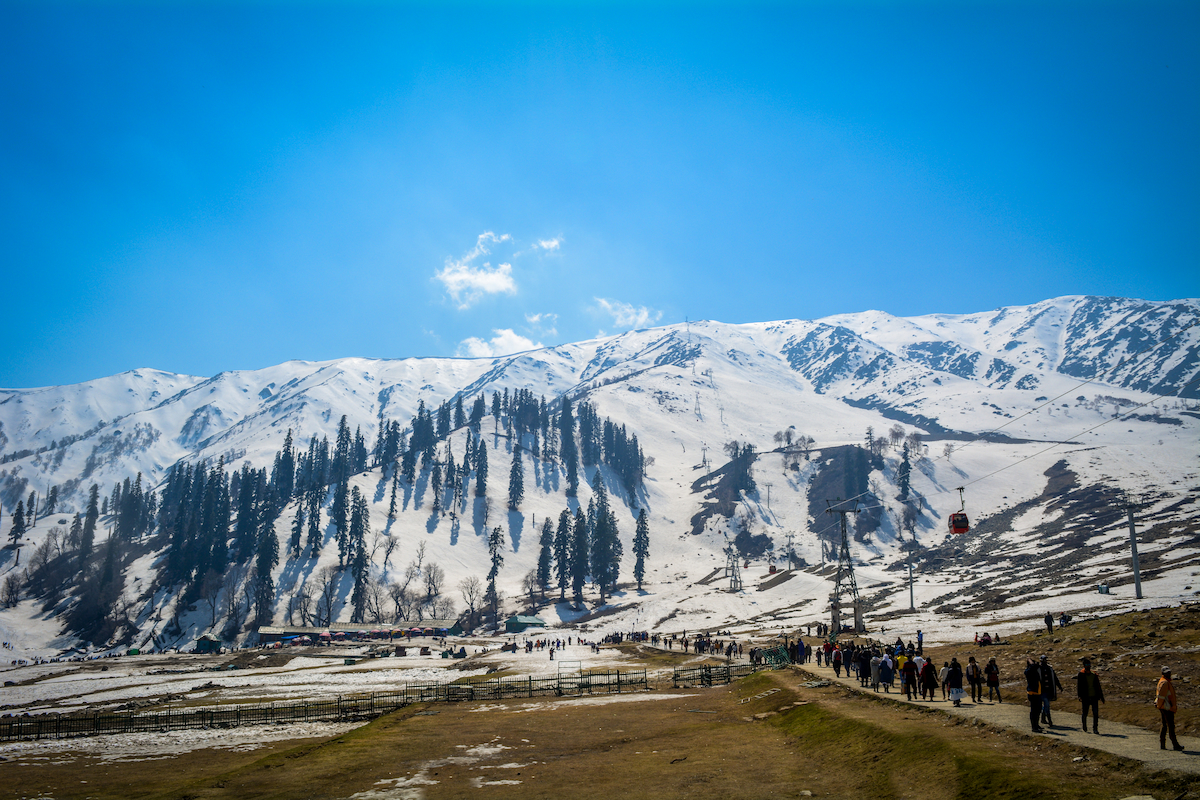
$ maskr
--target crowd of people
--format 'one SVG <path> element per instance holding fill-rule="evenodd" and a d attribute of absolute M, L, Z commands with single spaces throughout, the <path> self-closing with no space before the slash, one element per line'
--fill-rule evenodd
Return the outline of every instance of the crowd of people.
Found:
<path fill-rule="evenodd" d="M 939 690 L 943 700 L 960 707 L 969 692 L 972 703 L 983 703 L 985 686 L 987 690 L 987 702 L 1003 703 L 1000 688 L 1000 669 L 994 656 L 981 665 L 973 655 L 963 664 L 954 656 L 940 666 L 923 655 L 923 637 L 918 630 L 918 646 L 898 638 L 894 644 L 885 646 L 876 642 L 858 643 L 854 642 L 836 643 L 827 641 L 813 648 L 817 664 L 832 668 L 836 676 L 856 677 L 861 687 L 889 693 L 899 684 L 898 691 L 911 701 L 935 701 Z M 1031 730 L 1039 734 L 1052 725 L 1051 705 L 1065 689 L 1048 656 L 1042 655 L 1039 659 L 1028 658 L 1022 674 L 1025 679 Z M 1089 658 L 1082 658 L 1075 679 L 1075 693 L 1081 704 L 1081 730 L 1088 732 L 1090 716 L 1092 733 L 1099 734 L 1099 705 L 1105 702 L 1102 684 Z M 1168 738 L 1174 750 L 1184 751 L 1175 734 L 1175 715 L 1178 703 L 1170 669 L 1164 666 L 1153 699 L 1160 713 L 1160 747 L 1166 750 Z M 976 643 L 982 646 L 999 642 L 999 637 L 989 637 L 986 642 L 976 633 Z M 1047 613 L 1047 625 L 1053 625 L 1053 618 Z M 1069 619 L 1060 620 L 1060 625 L 1069 624 Z"/>

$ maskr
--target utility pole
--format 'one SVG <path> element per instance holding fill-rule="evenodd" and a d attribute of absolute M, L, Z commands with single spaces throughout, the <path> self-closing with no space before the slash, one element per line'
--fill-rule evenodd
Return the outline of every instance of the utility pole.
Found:
<path fill-rule="evenodd" d="M 1136 598 L 1140 600 L 1143 596 L 1141 585 L 1139 561 L 1136 536 L 1136 529 L 1134 515 L 1134 509 L 1136 504 L 1131 497 L 1126 496 L 1126 508 L 1128 520 L 1131 552 L 1132 565 L 1134 576 Z"/>
<path fill-rule="evenodd" d="M 915 526 L 912 531 L 913 535 L 912 547 L 906 547 L 906 554 L 910 600 L 910 611 L 915 611 L 915 606 L 913 580 L 912 553 L 916 546 Z M 902 542 L 903 525 L 901 524 L 900 532 Z"/>
<path fill-rule="evenodd" d="M 767 500 L 768 510 L 771 511 L 770 500 L 770 491 L 773 484 L 767 482 L 763 482 L 763 484 L 767 490 Z"/>
<path fill-rule="evenodd" d="M 843 594 L 849 595 L 854 621 L 853 629 L 857 632 L 863 632 L 862 609 L 853 569 L 853 564 L 849 549 L 848 536 L 847 515 L 859 513 L 857 501 L 852 501 L 849 508 L 835 508 L 832 502 L 827 500 L 827 514 L 839 514 L 840 530 L 840 542 L 834 592 L 831 605 L 832 628 L 835 634 L 841 632 L 841 607 Z M 838 497 L 838 503 L 844 502 Z"/>
<path fill-rule="evenodd" d="M 790 531 L 786 533 L 787 548 L 787 552 L 789 569 L 795 569 L 795 555 L 793 543 L 794 533 Z"/>

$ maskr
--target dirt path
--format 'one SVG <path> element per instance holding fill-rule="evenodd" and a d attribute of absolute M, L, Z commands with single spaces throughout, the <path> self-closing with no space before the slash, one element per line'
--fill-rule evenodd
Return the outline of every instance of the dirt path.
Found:
<path fill-rule="evenodd" d="M 1170 769 L 1200 775 L 1200 738 L 1180 736 L 1179 741 L 1186 749 L 1181 752 L 1160 749 L 1157 734 L 1139 727 L 1105 720 L 1101 704 L 1100 735 L 1085 732 L 1080 729 L 1080 716 L 1074 708 L 1068 714 L 1056 710 L 1054 726 L 1043 726 L 1044 734 L 1030 732 L 1029 705 L 1023 693 L 1001 703 L 972 703 L 964 698 L 960 707 L 955 707 L 949 700 L 919 701 L 906 700 L 897 680 L 890 693 L 878 693 L 896 702 L 930 708 L 953 715 L 1025 732 L 1032 736 L 1041 736 L 1139 761 L 1154 769 Z M 861 688 L 856 677 L 835 677 L 833 669 L 809 663 L 792 669 L 818 679 L 833 681 L 863 694 L 876 694 L 869 688 Z"/>

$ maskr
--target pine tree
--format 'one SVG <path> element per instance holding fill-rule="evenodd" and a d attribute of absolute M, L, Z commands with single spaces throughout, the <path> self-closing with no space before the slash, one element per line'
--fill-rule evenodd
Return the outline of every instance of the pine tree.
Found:
<path fill-rule="evenodd" d="M 100 513 L 99 506 L 99 489 L 98 484 L 93 484 L 89 491 L 89 499 L 83 526 L 80 545 L 80 562 L 81 566 L 85 565 L 92 552 L 96 528 Z"/>
<path fill-rule="evenodd" d="M 649 553 L 649 533 L 648 520 L 645 508 L 641 508 L 638 515 L 635 534 L 633 542 L 633 550 L 636 558 L 634 570 L 634 576 L 637 582 L 637 587 L 640 592 L 645 575 L 645 560 Z"/>
<path fill-rule="evenodd" d="M 589 515 L 591 519 L 591 570 L 594 581 L 600 591 L 600 604 L 604 604 L 608 592 L 615 587 L 618 578 L 621 549 L 616 518 L 610 508 L 606 490 L 597 469 L 595 484 L 594 507 L 589 503 Z"/>
<path fill-rule="evenodd" d="M 279 554 L 278 538 L 274 518 L 268 518 L 263 526 L 259 540 L 255 568 L 256 577 L 255 588 L 255 606 L 258 625 L 269 624 L 272 618 L 272 608 L 275 597 L 275 592 L 272 571 L 278 562 Z"/>
<path fill-rule="evenodd" d="M 570 399 L 564 394 L 561 412 L 559 416 L 559 431 L 561 439 L 559 450 L 560 456 L 566 470 L 567 487 L 566 492 L 567 496 L 576 496 L 578 491 L 578 457 L 574 434 L 575 426 Z"/>
<path fill-rule="evenodd" d="M 23 501 L 18 501 L 18 506 L 11 516 L 12 525 L 9 536 L 10 539 L 14 545 L 19 541 L 26 529 L 25 518 L 25 506 Z"/>
<path fill-rule="evenodd" d="M 435 462 L 430 481 L 430 486 L 433 496 L 432 511 L 435 515 L 440 513 L 442 509 L 441 493 L 442 483 L 442 478 L 441 465 Z"/>
<path fill-rule="evenodd" d="M 369 575 L 366 542 L 370 532 L 369 519 L 369 509 L 366 499 L 356 486 L 353 491 L 350 527 L 351 567 L 354 580 L 354 587 L 352 595 L 352 622 L 364 622 L 368 579 Z"/>
<path fill-rule="evenodd" d="M 68 541 L 74 549 L 81 546 L 82 540 L 83 521 L 80 514 L 76 512 L 73 517 L 70 529 L 68 535 Z"/>
<path fill-rule="evenodd" d="M 401 460 L 401 474 L 404 480 L 411 486 L 415 480 L 417 453 L 415 449 L 411 447 L 404 450 Z"/>
<path fill-rule="evenodd" d="M 554 540 L 555 577 L 560 593 L 560 600 L 565 600 L 565 591 L 571 580 L 571 553 L 572 531 L 572 517 L 569 509 L 565 509 L 560 513 Z"/>
<path fill-rule="evenodd" d="M 291 530 L 290 550 L 292 558 L 300 558 L 302 547 L 301 543 L 304 531 L 304 502 L 298 502 Z"/>
<path fill-rule="evenodd" d="M 476 482 L 475 493 L 477 497 L 486 497 L 487 486 L 488 462 L 486 443 L 480 440 L 476 461 Z"/>
<path fill-rule="evenodd" d="M 589 548 L 587 520 L 581 508 L 577 508 L 575 513 L 571 546 L 571 577 L 574 603 L 581 603 L 583 599 L 583 592 L 588 574 Z"/>
<path fill-rule="evenodd" d="M 908 500 L 911 486 L 911 467 L 908 443 L 905 443 L 902 448 L 902 455 L 901 462 L 897 471 L 897 483 L 899 490 L 898 500 L 904 502 Z"/>
<path fill-rule="evenodd" d="M 456 397 L 454 412 L 454 420 L 453 424 L 455 429 L 462 428 L 466 423 L 466 417 L 464 412 L 463 401 L 461 394 Z"/>
<path fill-rule="evenodd" d="M 503 548 L 506 542 L 504 531 L 500 526 L 495 526 L 488 537 L 488 547 L 491 564 L 488 576 L 487 600 L 493 605 L 493 619 L 498 627 L 498 608 L 499 598 L 496 588 L 496 580 L 500 568 L 504 562 Z"/>
<path fill-rule="evenodd" d="M 339 552 L 339 566 L 345 566 L 346 558 L 349 554 L 349 538 L 348 534 L 349 512 L 349 500 L 350 496 L 348 478 L 343 478 L 336 484 L 334 500 L 331 510 L 331 519 L 334 524 Z"/>
<path fill-rule="evenodd" d="M 391 484 L 391 494 L 389 508 L 387 518 L 390 520 L 395 520 L 397 515 L 397 505 L 398 473 L 394 472 Z"/>
<path fill-rule="evenodd" d="M 519 445 L 513 445 L 513 458 L 510 470 L 509 489 L 509 510 L 517 511 L 524 495 L 523 468 Z"/>
<path fill-rule="evenodd" d="M 314 487 L 310 492 L 308 498 L 309 505 L 307 539 L 307 545 L 310 551 L 310 557 L 315 559 L 319 556 L 323 542 L 321 531 L 320 513 L 322 488 Z"/>
<path fill-rule="evenodd" d="M 547 516 L 543 524 L 540 537 L 540 548 L 537 569 L 537 581 L 541 591 L 542 598 L 544 599 L 546 590 L 551 584 L 551 571 L 554 554 L 554 525 L 551 517 Z"/>

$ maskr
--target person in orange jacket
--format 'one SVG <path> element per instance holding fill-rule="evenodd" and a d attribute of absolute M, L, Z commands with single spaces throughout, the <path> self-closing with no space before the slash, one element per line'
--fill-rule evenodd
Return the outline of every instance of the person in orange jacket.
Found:
<path fill-rule="evenodd" d="M 1157 684 L 1155 704 L 1160 711 L 1161 718 L 1160 739 L 1160 749 L 1166 749 L 1166 739 L 1169 735 L 1175 751 L 1183 751 L 1184 747 L 1179 743 L 1176 736 L 1174 719 L 1177 708 L 1177 699 L 1175 689 L 1171 680 L 1171 670 L 1167 667 L 1162 667 L 1162 676 Z"/>

